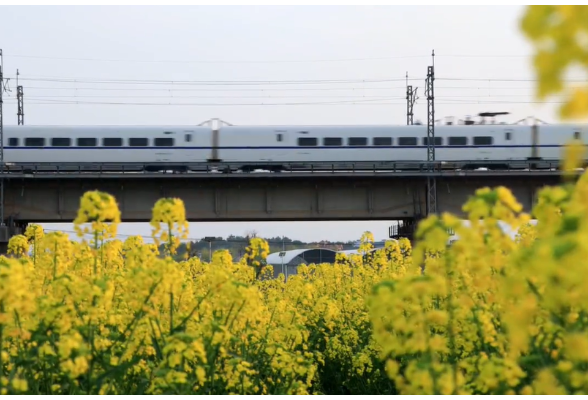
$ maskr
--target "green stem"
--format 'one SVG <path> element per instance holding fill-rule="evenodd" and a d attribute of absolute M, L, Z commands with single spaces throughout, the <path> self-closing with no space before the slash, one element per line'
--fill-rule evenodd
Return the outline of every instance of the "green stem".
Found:
<path fill-rule="evenodd" d="M 56 240 L 54 246 L 53 265 L 53 280 L 57 279 L 56 278 L 57 264 L 57 254 L 56 256 L 57 248 L 57 242 Z"/>
<path fill-rule="evenodd" d="M 3 345 L 3 338 L 4 324 L 0 323 L 0 389 L 2 389 L 3 388 L 2 379 L 4 376 L 4 369 L 2 357 Z M 4 308 L 4 300 L 0 301 L 0 313 L 4 313 L 5 309 Z"/>
<path fill-rule="evenodd" d="M 97 251 L 98 245 L 98 232 L 97 229 L 94 233 L 94 247 L 95 251 Z M 94 256 L 94 274 L 96 277 L 97 273 L 97 262 L 98 260 L 96 256 Z"/>
<path fill-rule="evenodd" d="M 105 270 L 104 261 L 104 231 L 100 242 L 100 259 L 103 272 Z"/>
<path fill-rule="evenodd" d="M 33 247 L 34 255 L 33 253 L 34 267 L 36 268 L 37 250 L 37 241 L 35 236 L 33 239 Z"/>
<path fill-rule="evenodd" d="M 168 223 L 168 253 L 171 257 L 172 251 L 172 230 L 171 223 Z"/>
<path fill-rule="evenodd" d="M 445 259 L 447 292 L 448 294 L 447 304 L 449 317 L 448 324 L 448 335 L 450 351 L 450 356 L 452 368 L 453 382 L 453 389 L 451 394 L 454 395 L 456 394 L 457 386 L 457 369 L 455 363 L 455 339 L 453 329 L 453 323 L 455 318 L 453 305 L 452 304 L 453 298 L 451 280 L 450 276 L 451 272 L 450 263 L 452 259 L 450 251 Z"/>
<path fill-rule="evenodd" d="M 170 336 L 173 332 L 173 300 L 174 302 L 173 295 L 173 291 L 170 290 Z"/>

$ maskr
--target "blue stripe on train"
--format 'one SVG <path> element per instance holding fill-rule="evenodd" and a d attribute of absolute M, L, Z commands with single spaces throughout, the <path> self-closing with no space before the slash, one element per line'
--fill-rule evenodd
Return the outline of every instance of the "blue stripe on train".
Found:
<path fill-rule="evenodd" d="M 373 149 L 427 149 L 427 146 L 311 146 L 307 147 L 303 146 L 225 146 L 216 148 L 219 150 L 252 150 L 256 149 L 271 150 L 295 149 L 306 150 L 318 150 Z M 176 150 L 180 149 L 185 150 L 212 150 L 213 146 L 192 147 L 194 146 L 186 147 L 179 146 L 169 147 L 154 147 L 150 146 L 142 147 L 131 147 L 127 146 L 111 147 L 106 146 L 88 147 L 78 147 L 74 146 L 66 147 L 28 147 L 20 146 L 18 147 L 4 146 L 5 150 L 38 150 L 42 149 L 46 150 L 50 149 L 59 150 L 131 150 Z M 535 146 L 529 145 L 486 145 L 478 146 L 474 145 L 452 146 L 435 146 L 435 149 L 449 149 L 472 148 L 532 148 Z M 564 147 L 564 145 L 552 144 L 548 145 L 537 145 L 536 148 L 555 148 Z"/>

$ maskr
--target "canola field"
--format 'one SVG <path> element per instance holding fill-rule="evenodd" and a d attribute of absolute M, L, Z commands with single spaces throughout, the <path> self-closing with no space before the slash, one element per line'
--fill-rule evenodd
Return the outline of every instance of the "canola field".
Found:
<path fill-rule="evenodd" d="M 143 243 L 142 237 L 114 240 L 120 215 L 115 199 L 107 193 L 89 192 L 83 196 L 75 223 L 78 233 L 93 233 L 91 241 L 80 243 L 59 232 L 45 234 L 39 226 L 30 225 L 24 235 L 11 238 L 8 257 L 0 258 L 0 392 L 8 394 L 588 394 L 588 174 L 578 179 L 566 178 L 560 186 L 542 188 L 533 215 L 539 222 L 533 227 L 514 196 L 504 187 L 480 189 L 463 207 L 473 225 L 466 228 L 452 215 L 431 216 L 420 224 L 414 249 L 406 239 L 392 244 L 368 257 L 343 258 L 334 264 L 300 266 L 298 274 L 287 279 L 274 279 L 263 261 L 269 249 L 265 241 L 253 238 L 242 261 L 233 260 L 227 251 L 216 251 L 210 264 L 196 258 L 175 262 L 171 256 L 187 232 L 184 207 L 180 199 L 163 199 L 154 204 L 152 226 L 157 243 L 166 244 L 161 255 L 157 245 Z M 498 219 L 520 228 L 514 241 L 498 227 Z M 566 169 L 572 170 L 580 152 L 573 146 L 569 147 Z M 453 229 L 462 239 L 447 247 L 448 229 Z M 368 250 L 374 238 L 367 232 L 362 239 L 362 249 Z"/>

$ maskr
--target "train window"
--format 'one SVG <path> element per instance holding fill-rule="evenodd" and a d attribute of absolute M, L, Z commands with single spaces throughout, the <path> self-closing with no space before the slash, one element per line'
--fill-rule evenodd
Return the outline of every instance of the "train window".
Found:
<path fill-rule="evenodd" d="M 417 138 L 415 137 L 400 137 L 398 140 L 398 144 L 401 146 L 416 146 L 417 144 Z"/>
<path fill-rule="evenodd" d="M 352 137 L 348 138 L 348 145 L 351 146 L 366 146 L 367 144 L 367 138 L 363 137 Z"/>
<path fill-rule="evenodd" d="M 45 138 L 38 138 L 32 137 L 34 138 L 25 138 L 25 146 L 30 147 L 41 147 L 45 146 Z"/>
<path fill-rule="evenodd" d="M 122 138 L 103 138 L 102 142 L 102 146 L 107 147 L 120 147 L 123 145 L 123 141 Z"/>
<path fill-rule="evenodd" d="M 51 146 L 56 147 L 67 147 L 71 146 L 71 138 L 52 138 L 51 141 Z"/>
<path fill-rule="evenodd" d="M 505 131 L 505 140 L 511 140 L 511 131 Z"/>
<path fill-rule="evenodd" d="M 435 137 L 434 140 L 435 138 L 434 142 L 435 146 L 441 146 L 443 142 L 442 138 L 440 137 Z M 424 146 L 428 146 L 428 137 L 424 137 L 422 142 Z"/>
<path fill-rule="evenodd" d="M 282 142 L 283 138 L 283 135 L 280 133 L 278 133 L 277 136 L 277 140 L 278 142 Z"/>
<path fill-rule="evenodd" d="M 450 137 L 449 140 L 449 145 L 452 146 L 463 146 L 467 145 L 467 137 Z"/>
<path fill-rule="evenodd" d="M 186 134 L 185 137 L 185 141 L 187 142 L 191 142 L 192 140 L 192 135 L 190 134 Z"/>
<path fill-rule="evenodd" d="M 17 147 L 19 144 L 19 139 L 17 138 L 9 138 L 9 143 L 8 145 L 12 147 Z"/>
<path fill-rule="evenodd" d="M 92 147 L 97 146 L 97 139 L 95 138 L 78 138 L 77 141 L 77 146 L 82 147 Z"/>
<path fill-rule="evenodd" d="M 477 137 L 474 137 L 473 142 L 474 145 L 479 146 L 485 146 L 492 145 L 493 143 L 493 137 L 489 136 L 481 136 Z"/>
<path fill-rule="evenodd" d="M 580 138 L 580 132 L 574 132 L 574 138 L 575 140 L 579 140 Z"/>
<path fill-rule="evenodd" d="M 301 146 L 317 146 L 317 138 L 310 138 L 306 137 L 304 138 L 298 138 L 298 145 Z"/>
<path fill-rule="evenodd" d="M 129 141 L 129 146 L 134 147 L 144 147 L 148 146 L 148 139 L 146 138 L 130 138 Z"/>
<path fill-rule="evenodd" d="M 327 138 L 323 138 L 323 145 L 326 146 L 341 146 L 342 144 L 342 138 L 330 137 L 325 137 Z"/>
<path fill-rule="evenodd" d="M 392 144 L 392 138 L 390 137 L 377 137 L 373 138 L 373 145 L 376 146 L 391 146 Z"/>
<path fill-rule="evenodd" d="M 154 143 L 155 146 L 160 147 L 169 147 L 174 146 L 174 138 L 155 138 Z"/>

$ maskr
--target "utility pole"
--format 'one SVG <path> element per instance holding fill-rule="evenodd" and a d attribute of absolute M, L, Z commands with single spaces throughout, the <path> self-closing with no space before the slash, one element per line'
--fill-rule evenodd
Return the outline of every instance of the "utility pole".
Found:
<path fill-rule="evenodd" d="M 407 105 L 407 125 L 413 125 L 413 116 L 414 116 L 413 112 L 413 108 L 415 103 L 417 99 L 416 93 L 418 89 L 419 88 L 414 88 L 414 91 L 412 85 L 408 85 L 408 73 L 406 73 L 406 83 L 407 91 L 406 95 Z"/>
<path fill-rule="evenodd" d="M 4 143 L 3 120 L 3 94 L 10 91 L 7 85 L 9 79 L 4 80 L 3 71 L 4 70 L 2 49 L 0 49 L 0 253 L 6 254 L 8 242 L 10 234 L 8 227 L 6 225 L 4 215 L 4 192 L 5 188 L 4 169 Z"/>
<path fill-rule="evenodd" d="M 432 65 L 428 67 L 426 83 L 427 107 L 427 112 L 428 116 L 427 121 L 427 154 L 428 170 L 427 183 L 427 215 L 436 214 L 437 212 L 437 203 L 436 180 L 432 173 L 435 171 L 434 163 L 435 159 L 435 122 L 434 99 L 434 49 L 432 52 Z"/>
<path fill-rule="evenodd" d="M 7 90 L 4 82 L 3 69 L 3 56 L 2 49 L 0 49 L 0 226 L 5 227 L 4 212 L 4 146 L 3 118 L 3 93 Z"/>
<path fill-rule="evenodd" d="M 212 256 L 212 242 L 215 241 L 216 238 L 214 237 L 207 237 L 209 236 L 205 237 L 201 240 L 208 242 L 209 244 L 209 263 L 211 262 Z"/>
<path fill-rule="evenodd" d="M 23 95 L 24 97 L 23 90 L 23 86 L 18 84 L 19 70 L 17 69 L 16 77 L 17 93 L 17 101 L 18 109 L 17 113 L 18 121 L 18 125 L 24 125 L 24 110 Z"/>
<path fill-rule="evenodd" d="M 414 218 L 411 223 L 404 219 L 398 220 L 396 222 L 397 224 L 389 227 L 389 237 L 396 239 L 406 235 L 411 236 L 415 233 L 412 231 L 414 224 L 414 222 L 421 218 L 420 203 L 420 199 L 417 192 L 413 192 L 413 202 L 415 210 L 414 213 Z M 418 99 L 417 94 L 418 87 L 413 89 L 413 86 L 408 84 L 408 72 L 406 72 L 406 92 L 407 110 L 406 114 L 407 118 L 407 126 L 414 125 L 414 118 L 413 108 L 416 101 Z M 419 205 L 417 207 L 417 200 Z"/>

